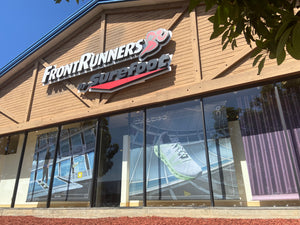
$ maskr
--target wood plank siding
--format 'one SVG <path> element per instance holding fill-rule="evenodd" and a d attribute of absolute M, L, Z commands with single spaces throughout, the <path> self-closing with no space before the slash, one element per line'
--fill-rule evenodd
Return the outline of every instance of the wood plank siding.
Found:
<path fill-rule="evenodd" d="M 200 6 L 192 12 L 188 14 L 186 2 L 180 3 L 124 8 L 120 9 L 100 10 L 98 15 L 80 27 L 70 36 L 63 39 L 53 48 L 39 56 L 30 64 L 26 65 L 9 80 L 4 83 L 0 84 L 0 135 L 36 128 L 83 118 L 93 117 L 103 114 L 115 113 L 122 110 L 135 109 L 149 105 L 211 93 L 222 90 L 231 90 L 236 87 L 298 74 L 300 70 L 300 64 L 289 57 L 285 63 L 279 67 L 274 60 L 267 60 L 262 75 L 257 76 L 257 68 L 252 67 L 253 59 L 249 58 L 252 50 L 245 42 L 242 36 L 238 41 L 238 48 L 232 51 L 230 46 L 222 52 L 221 38 L 210 40 L 213 25 L 207 20 L 213 12 L 205 12 L 204 7 Z M 41 81 L 46 67 L 53 64 L 58 67 L 69 64 L 80 59 L 81 55 L 85 53 L 100 53 L 144 38 L 148 32 L 160 28 L 172 29 L 172 40 L 157 53 L 157 58 L 163 53 L 173 54 L 171 67 L 172 71 L 147 81 L 116 92 L 112 94 L 88 93 L 82 94 L 77 92 L 78 84 L 88 81 L 93 72 L 56 83 L 43 86 Z M 102 70 L 106 72 L 126 66 L 138 59 L 134 59 Z"/>
<path fill-rule="evenodd" d="M 5 116 L 0 118 L 0 127 L 7 127 L 8 130 L 10 126 L 17 124 L 14 122 L 16 121 L 19 123 L 25 123 L 25 116 L 27 108 L 27 103 L 28 103 L 27 99 L 31 97 L 29 91 L 32 83 L 33 77 L 33 71 L 34 67 L 32 64 L 28 70 L 19 72 L 15 77 L 2 85 L 0 89 L 0 113 Z"/>

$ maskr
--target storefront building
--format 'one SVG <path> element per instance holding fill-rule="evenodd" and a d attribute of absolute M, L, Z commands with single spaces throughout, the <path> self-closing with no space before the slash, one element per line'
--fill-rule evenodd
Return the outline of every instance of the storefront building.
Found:
<path fill-rule="evenodd" d="M 263 206 L 298 206 L 300 202 L 300 63 L 290 57 L 280 66 L 268 59 L 261 75 L 257 75 L 257 68 L 252 67 L 251 50 L 241 37 L 237 50 L 222 50 L 220 39 L 209 40 L 213 27 L 207 19 L 213 12 L 206 12 L 201 4 L 189 14 L 187 2 L 174 0 L 112 1 L 100 2 L 93 0 L 0 71 L 0 207 L 124 207 L 147 206 L 232 206 L 240 207 Z"/>

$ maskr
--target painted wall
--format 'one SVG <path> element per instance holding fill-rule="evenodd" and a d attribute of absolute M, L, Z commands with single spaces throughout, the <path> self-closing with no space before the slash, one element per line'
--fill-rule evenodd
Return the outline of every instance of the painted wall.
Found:
<path fill-rule="evenodd" d="M 16 176 L 18 168 L 18 164 L 20 157 L 21 154 L 24 137 L 24 135 L 20 135 L 16 154 L 2 155 L 0 155 L 0 206 L 3 207 L 10 207 L 12 197 L 15 183 Z"/>

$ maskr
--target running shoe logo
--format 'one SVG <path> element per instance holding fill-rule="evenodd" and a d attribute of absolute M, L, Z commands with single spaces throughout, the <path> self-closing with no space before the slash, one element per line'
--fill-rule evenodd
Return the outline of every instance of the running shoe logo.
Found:
<path fill-rule="evenodd" d="M 175 152 L 179 155 L 177 156 L 181 159 L 185 159 L 190 157 L 189 156 L 187 152 L 182 148 L 177 148 L 176 150 L 175 148 Z"/>
<path fill-rule="evenodd" d="M 152 31 L 148 32 L 145 39 L 145 45 L 142 51 L 139 56 L 139 60 L 143 62 L 146 58 L 151 56 L 155 54 L 159 51 L 160 51 L 161 47 L 165 45 L 170 41 L 172 34 L 172 32 L 162 28 L 159 29 L 154 31 Z"/>
<path fill-rule="evenodd" d="M 80 83 L 77 88 L 79 92 L 87 92 L 85 91 L 96 92 L 111 93 L 121 89 L 144 81 L 153 77 L 158 76 L 171 70 L 170 64 L 171 64 L 172 55 L 168 54 L 164 54 L 159 57 L 150 59 L 149 61 L 146 61 L 147 58 L 154 55 L 160 51 L 162 47 L 168 43 L 172 36 L 172 32 L 162 28 L 156 29 L 158 30 L 148 32 L 145 39 L 142 39 L 135 43 L 131 43 L 125 46 L 125 45 L 115 49 L 115 51 L 107 51 L 107 57 L 105 60 L 106 63 L 114 64 L 125 61 L 125 58 L 130 56 L 131 59 L 138 57 L 140 62 L 133 62 L 130 66 L 108 72 L 97 73 L 92 75 L 89 82 Z M 91 60 L 88 57 L 84 62 Z M 102 57 L 97 60 L 102 60 Z"/>

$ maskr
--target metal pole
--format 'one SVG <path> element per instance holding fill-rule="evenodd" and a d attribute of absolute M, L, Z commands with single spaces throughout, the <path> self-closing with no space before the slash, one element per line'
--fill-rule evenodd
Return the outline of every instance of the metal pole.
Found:
<path fill-rule="evenodd" d="M 56 143 L 56 147 L 55 149 L 54 156 L 52 164 L 52 169 L 51 173 L 50 182 L 48 193 L 47 202 L 46 207 L 48 208 L 50 207 L 52 191 L 54 179 L 55 169 L 56 167 L 57 155 L 59 147 L 60 140 L 61 126 L 61 124 L 58 128 Z"/>
<path fill-rule="evenodd" d="M 200 105 L 202 113 L 202 114 L 203 132 L 205 148 L 206 157 L 207 169 L 208 179 L 210 195 L 211 205 L 212 206 L 214 207 L 215 206 L 213 190 L 211 175 L 210 163 L 208 147 L 207 140 L 206 128 L 205 119 L 204 107 L 203 103 L 203 99 L 201 97 L 200 99 Z"/>
<path fill-rule="evenodd" d="M 144 124 L 143 133 L 143 206 L 147 206 L 147 182 L 146 175 L 147 177 L 146 164 L 147 161 L 146 156 L 147 151 L 146 148 L 146 116 L 146 109 L 144 109 L 143 119 Z"/>
<path fill-rule="evenodd" d="M 11 204 L 11 208 L 14 208 L 15 204 L 16 197 L 18 188 L 19 180 L 21 172 L 23 162 L 25 151 L 26 146 L 27 142 L 28 132 L 26 131 L 24 135 L 23 146 L 22 145 L 22 150 L 19 162 L 17 174 L 14 188 Z"/>

